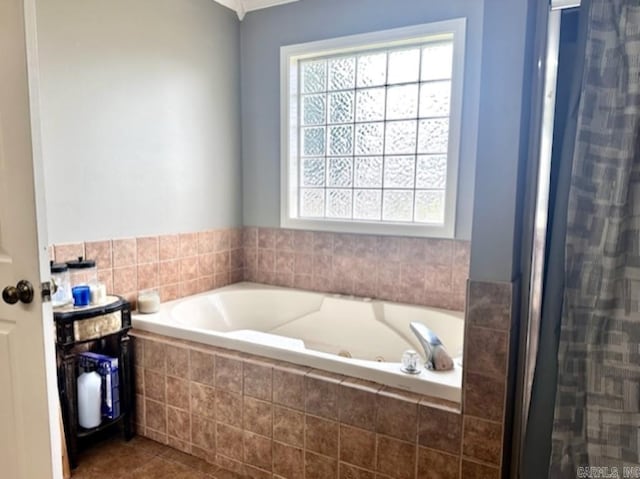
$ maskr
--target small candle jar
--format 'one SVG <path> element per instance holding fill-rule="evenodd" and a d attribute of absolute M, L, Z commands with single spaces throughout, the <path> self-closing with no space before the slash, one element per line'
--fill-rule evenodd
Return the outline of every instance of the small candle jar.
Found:
<path fill-rule="evenodd" d="M 91 305 L 99 305 L 105 303 L 107 299 L 106 285 L 102 283 L 97 283 L 90 286 Z"/>
<path fill-rule="evenodd" d="M 137 299 L 138 312 L 144 314 L 148 314 L 155 313 L 159 310 L 160 304 L 160 296 L 158 290 L 145 290 L 139 292 Z"/>

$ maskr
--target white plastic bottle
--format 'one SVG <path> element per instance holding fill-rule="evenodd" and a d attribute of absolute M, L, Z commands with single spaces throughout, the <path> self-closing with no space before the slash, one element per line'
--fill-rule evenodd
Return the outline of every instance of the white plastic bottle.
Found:
<path fill-rule="evenodd" d="M 78 404 L 78 417 L 80 426 L 86 429 L 94 428 L 100 425 L 101 421 L 101 389 L 102 377 L 95 371 L 81 373 L 77 380 Z"/>

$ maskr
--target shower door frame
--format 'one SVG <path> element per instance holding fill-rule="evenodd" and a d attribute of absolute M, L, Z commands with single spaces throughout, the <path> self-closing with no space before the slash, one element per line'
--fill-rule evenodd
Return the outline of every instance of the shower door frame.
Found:
<path fill-rule="evenodd" d="M 511 472 L 510 477 L 520 478 L 520 467 L 529 412 L 535 366 L 539 345 L 543 282 L 547 232 L 551 166 L 555 111 L 562 10 L 580 7 L 581 0 L 551 0 L 538 8 L 534 50 L 535 65 L 535 77 L 532 83 L 532 97 L 530 123 L 529 162 L 525 173 L 526 181 L 523 228 L 523 236 L 522 293 L 520 315 L 523 319 L 520 328 L 516 382 L 516 389 L 512 443 Z"/>

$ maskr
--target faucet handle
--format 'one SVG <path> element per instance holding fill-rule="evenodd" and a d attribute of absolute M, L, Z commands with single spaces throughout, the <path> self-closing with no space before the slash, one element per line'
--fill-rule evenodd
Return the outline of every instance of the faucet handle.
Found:
<path fill-rule="evenodd" d="M 421 359 L 419 354 L 413 350 L 408 350 L 403 353 L 402 358 L 402 363 L 401 370 L 408 374 L 420 374 L 422 370 L 422 367 L 420 363 Z"/>

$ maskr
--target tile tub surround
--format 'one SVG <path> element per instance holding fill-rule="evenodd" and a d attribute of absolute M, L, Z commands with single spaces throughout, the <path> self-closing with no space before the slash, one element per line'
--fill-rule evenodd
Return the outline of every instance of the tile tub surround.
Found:
<path fill-rule="evenodd" d="M 270 228 L 244 227 L 243 232 L 243 242 L 245 258 L 245 279 L 261 283 L 323 292 L 336 293 L 376 298 L 392 301 L 463 311 L 465 306 L 465 292 L 469 268 L 470 242 L 458 240 L 346 234 Z"/>
<path fill-rule="evenodd" d="M 393 389 L 361 380 L 135 330 L 137 428 L 142 435 L 250 478 L 297 479 L 497 479 L 503 476 L 503 445 L 507 443 L 505 419 L 512 292 L 511 283 L 471 282 L 468 286 L 469 305 L 467 309 L 465 367 L 462 414 L 457 405 Z"/>
<path fill-rule="evenodd" d="M 68 261 L 81 256 L 96 260 L 99 280 L 106 284 L 108 292 L 123 296 L 134 304 L 138 291 L 154 288 L 159 290 L 162 301 L 168 301 L 241 281 L 244 274 L 243 265 L 242 228 L 231 228 L 169 235 L 150 236 L 53 245 L 49 248 L 50 259 L 60 262 Z"/>
<path fill-rule="evenodd" d="M 137 430 L 139 434 L 248 477 L 295 479 L 319 479 L 359 477 L 410 479 L 425 477 L 459 477 L 462 420 L 457 405 L 385 387 L 369 382 L 277 361 L 134 330 L 137 394 Z"/>
<path fill-rule="evenodd" d="M 517 328 L 513 326 L 518 317 L 514 310 L 514 293 L 517 283 L 468 281 L 465 329 L 465 341 L 463 387 L 463 433 L 461 478 L 497 479 L 509 477 L 509 466 L 511 417 L 507 401 L 515 387 L 510 380 L 516 367 L 515 355 L 517 340 Z"/>

